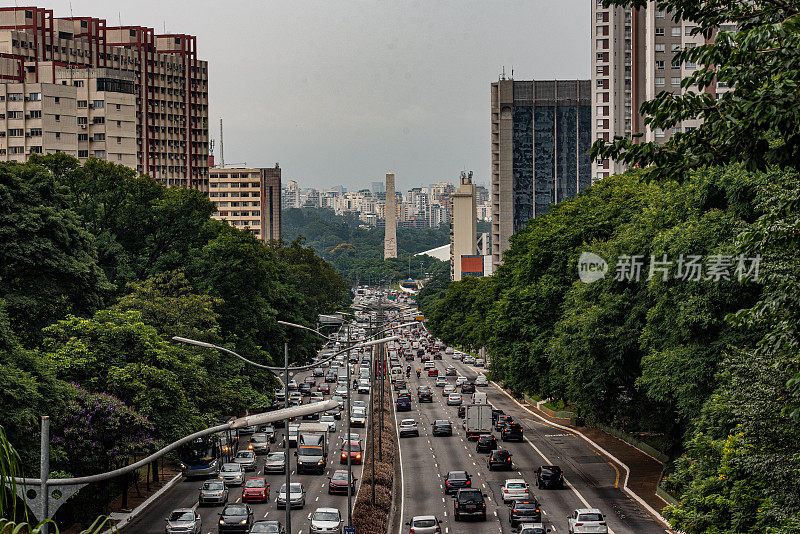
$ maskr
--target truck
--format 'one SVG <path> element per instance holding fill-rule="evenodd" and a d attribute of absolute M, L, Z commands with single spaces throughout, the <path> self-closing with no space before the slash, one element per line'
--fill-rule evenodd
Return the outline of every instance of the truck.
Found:
<path fill-rule="evenodd" d="M 297 460 L 297 473 L 305 473 L 309 472 L 322 474 L 325 470 L 327 462 L 328 450 L 328 425 L 317 423 L 300 423 L 298 430 L 298 442 L 296 454 Z"/>
<path fill-rule="evenodd" d="M 486 404 L 471 404 L 466 406 L 464 425 L 465 430 L 468 440 L 477 440 L 479 435 L 484 434 L 491 434 L 492 430 L 492 409 L 490 405 Z"/>

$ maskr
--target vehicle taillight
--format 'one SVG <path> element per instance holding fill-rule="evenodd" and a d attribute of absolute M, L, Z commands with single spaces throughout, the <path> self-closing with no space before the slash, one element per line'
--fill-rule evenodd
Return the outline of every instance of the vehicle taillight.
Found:
<path fill-rule="evenodd" d="M 599 525 L 605 526 L 606 524 L 606 522 L 600 522 Z"/>
<path fill-rule="evenodd" d="M 575 526 L 581 526 L 584 524 L 580 522 L 579 523 L 575 523 L 574 527 Z"/>
<path fill-rule="evenodd" d="M 509 491 L 506 489 L 504 489 L 504 493 L 508 493 Z"/>
<path fill-rule="evenodd" d="M 514 513 L 518 513 L 518 510 L 515 509 L 511 511 Z"/>
<path fill-rule="evenodd" d="M 471 486 L 471 481 L 469 480 L 466 481 L 466 486 Z"/>
<path fill-rule="evenodd" d="M 361 455 L 360 453 L 356 455 L 356 459 L 361 459 Z"/>
<path fill-rule="evenodd" d="M 436 527 L 436 532 L 441 532 L 441 530 L 439 526 Z"/>
<path fill-rule="evenodd" d="M 248 446 L 248 449 L 252 449 L 253 447 L 252 443 L 251 445 L 250 443 Z"/>
<path fill-rule="evenodd" d="M 446 481 L 446 485 L 450 486 L 449 485 L 451 484 L 450 481 Z"/>

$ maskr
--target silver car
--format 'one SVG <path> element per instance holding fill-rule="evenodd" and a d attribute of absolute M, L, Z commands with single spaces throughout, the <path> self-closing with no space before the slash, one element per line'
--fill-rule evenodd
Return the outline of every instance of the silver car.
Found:
<path fill-rule="evenodd" d="M 320 424 L 328 424 L 328 432 L 336 432 L 337 428 L 336 420 L 333 415 L 322 415 L 320 418 Z"/>
<path fill-rule="evenodd" d="M 244 469 L 239 463 L 224 463 L 220 469 L 218 477 L 229 487 L 232 486 L 242 486 L 244 479 Z"/>
<path fill-rule="evenodd" d="M 306 493 L 302 483 L 291 483 L 291 488 L 289 496 L 290 508 L 304 508 L 305 505 Z M 278 509 L 285 509 L 286 505 L 286 484 L 284 483 L 281 487 L 277 499 L 277 505 Z"/>
<path fill-rule="evenodd" d="M 456 386 L 452 384 L 445 385 L 442 391 L 442 395 L 443 397 L 447 397 L 451 394 L 456 392 Z"/>
<path fill-rule="evenodd" d="M 198 503 L 199 505 L 210 504 L 223 504 L 228 501 L 229 491 L 223 482 L 216 480 L 204 482 L 199 491 Z"/>
<path fill-rule="evenodd" d="M 269 438 L 266 433 L 256 433 L 251 436 L 250 441 L 248 445 L 248 449 L 252 451 L 256 454 L 265 454 L 270 452 Z"/>
<path fill-rule="evenodd" d="M 335 508 L 318 508 L 313 514 L 308 515 L 311 522 L 310 529 L 310 534 L 341 534 L 343 521 L 339 510 Z"/>
<path fill-rule="evenodd" d="M 285 452 L 281 451 L 279 452 L 273 452 L 267 455 L 264 466 L 264 473 L 285 473 L 286 466 L 285 457 Z"/>
<path fill-rule="evenodd" d="M 165 518 L 166 524 L 165 530 L 166 534 L 179 533 L 186 533 L 201 534 L 202 530 L 202 521 L 199 513 L 190 508 L 181 508 L 171 512 L 169 516 Z"/>
<path fill-rule="evenodd" d="M 462 395 L 459 393 L 450 393 L 447 399 L 447 405 L 454 406 L 459 406 L 462 404 L 463 400 Z"/>
<path fill-rule="evenodd" d="M 234 459 L 234 462 L 242 466 L 245 471 L 255 471 L 257 464 L 257 460 L 255 452 L 248 450 L 244 451 L 238 451 Z"/>
<path fill-rule="evenodd" d="M 545 534 L 551 530 L 547 528 L 541 523 L 524 523 L 520 525 L 518 530 L 519 534 Z"/>
<path fill-rule="evenodd" d="M 411 521 L 406 523 L 409 527 L 409 532 L 413 532 L 415 534 L 435 534 L 440 531 L 440 524 L 438 519 L 432 515 L 425 515 L 423 516 L 414 516 Z"/>

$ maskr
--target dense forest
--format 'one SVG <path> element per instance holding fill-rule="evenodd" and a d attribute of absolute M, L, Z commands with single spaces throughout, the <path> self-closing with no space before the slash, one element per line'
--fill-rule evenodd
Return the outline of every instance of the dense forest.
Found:
<path fill-rule="evenodd" d="M 200 191 L 165 187 L 123 166 L 91 159 L 83 165 L 73 158 L 58 154 L 33 158 L 26 164 L 0 163 L 0 372 L 4 386 L 0 392 L 0 421 L 9 440 L 20 454 L 26 475 L 38 474 L 39 417 L 48 414 L 52 421 L 53 451 L 51 465 L 56 477 L 88 475 L 128 464 L 129 460 L 227 417 L 270 404 L 275 377 L 224 355 L 171 342 L 171 336 L 178 335 L 220 344 L 262 363 L 283 361 L 283 341 L 290 341 L 292 359 L 304 361 L 319 348 L 316 338 L 282 331 L 277 319 L 314 325 L 318 313 L 327 313 L 349 303 L 348 287 L 329 265 L 301 242 L 267 246 L 250 233 L 210 219 L 214 207 Z M 59 510 L 57 518 L 62 524 L 94 517 L 115 494 L 114 485 L 92 484 Z"/>
<path fill-rule="evenodd" d="M 800 297 L 800 122 L 796 113 L 800 72 L 796 57 L 800 44 L 800 2 L 702 2 L 663 0 L 657 6 L 697 24 L 695 30 L 716 39 L 679 53 L 677 59 L 700 65 L 682 86 L 687 89 L 719 81 L 736 90 L 716 95 L 688 91 L 683 95 L 663 93 L 641 107 L 649 128 L 671 129 L 688 117 L 704 119 L 699 128 L 676 133 L 663 145 L 622 138 L 594 144 L 592 157 L 619 159 L 639 169 L 598 181 L 591 189 L 533 220 L 515 236 L 495 277 L 451 283 L 439 277 L 422 290 L 418 300 L 433 332 L 449 343 L 471 348 L 487 347 L 492 359 L 491 374 L 509 388 L 565 404 L 589 422 L 601 422 L 632 433 L 671 456 L 662 485 L 679 502 L 663 511 L 676 530 L 691 534 L 800 533 Z M 636 0 L 604 0 L 603 5 L 644 5 Z M 717 32 L 719 23 L 737 22 L 737 31 Z M 586 257 L 597 268 L 591 277 Z"/>
<path fill-rule="evenodd" d="M 398 259 L 384 260 L 384 229 L 364 226 L 354 213 L 339 215 L 328 209 L 305 209 L 293 208 L 283 211 L 282 231 L 285 240 L 292 241 L 302 237 L 305 245 L 313 249 L 323 258 L 332 264 L 335 270 L 345 279 L 354 282 L 359 280 L 364 283 L 390 282 L 410 277 L 417 278 L 443 270 L 446 263 L 427 256 L 415 256 L 415 254 L 449 243 L 449 226 L 445 225 L 435 229 L 397 229 Z"/>

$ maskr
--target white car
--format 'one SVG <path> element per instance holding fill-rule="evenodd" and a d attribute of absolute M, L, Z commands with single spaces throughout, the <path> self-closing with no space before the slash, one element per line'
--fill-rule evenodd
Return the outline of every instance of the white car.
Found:
<path fill-rule="evenodd" d="M 343 522 L 340 511 L 334 508 L 316 508 L 318 509 L 307 517 L 311 520 L 310 531 L 311 534 L 341 534 Z"/>
<path fill-rule="evenodd" d="M 443 377 L 438 377 L 435 382 L 435 386 L 438 387 L 445 387 L 448 383 L 447 379 Z"/>
<path fill-rule="evenodd" d="M 605 521 L 605 517 L 599 509 L 593 508 L 583 508 L 574 510 L 568 518 L 568 532 L 571 534 L 608 534 L 608 528 Z"/>
<path fill-rule="evenodd" d="M 301 482 L 299 483 L 292 482 L 290 487 L 289 498 L 290 508 L 298 507 L 300 508 L 304 508 L 306 500 L 306 492 Z M 276 502 L 278 509 L 285 509 L 286 505 L 286 484 L 284 483 L 280 488 Z"/>
<path fill-rule="evenodd" d="M 237 463 L 224 463 L 220 469 L 218 478 L 222 480 L 227 487 L 234 486 L 240 486 L 243 484 L 245 475 L 243 467 Z"/>
<path fill-rule="evenodd" d="M 370 380 L 366 379 L 361 379 L 358 383 L 357 393 L 362 394 L 369 394 L 370 388 Z"/>
<path fill-rule="evenodd" d="M 487 386 L 488 384 L 488 380 L 485 375 L 481 375 L 477 376 L 474 382 L 475 387 L 480 386 Z"/>
<path fill-rule="evenodd" d="M 464 364 L 466 364 L 471 365 L 475 363 L 475 359 L 473 356 L 465 355 L 462 360 Z"/>
<path fill-rule="evenodd" d="M 366 410 L 362 408 L 354 408 L 350 417 L 350 422 L 351 426 L 357 427 L 355 426 L 365 427 L 366 423 Z"/>
<path fill-rule="evenodd" d="M 337 428 L 336 420 L 333 415 L 322 415 L 319 422 L 322 424 L 328 424 L 328 432 L 336 432 Z"/>
<path fill-rule="evenodd" d="M 434 515 L 427 515 L 425 516 L 414 516 L 411 521 L 405 524 L 410 527 L 409 532 L 415 534 L 436 534 L 441 531 L 440 522 Z"/>
<path fill-rule="evenodd" d="M 522 479 L 507 479 L 501 489 L 503 503 L 507 503 L 516 500 L 524 500 L 530 498 L 530 492 L 529 485 Z"/>
<path fill-rule="evenodd" d="M 335 392 L 335 396 L 338 396 L 342 398 L 346 398 L 348 395 L 348 391 L 347 387 L 341 386 L 340 386 L 336 388 Z"/>
<path fill-rule="evenodd" d="M 399 436 L 402 437 L 410 435 L 419 437 L 419 432 L 417 424 L 414 419 L 403 419 L 399 424 Z"/>
<path fill-rule="evenodd" d="M 463 400 L 462 395 L 459 393 L 450 393 L 447 399 L 447 405 L 450 406 L 459 406 L 462 404 Z"/>
<path fill-rule="evenodd" d="M 367 401 L 361 400 L 356 400 L 352 401 L 351 406 L 353 408 L 362 408 L 366 409 L 367 407 Z"/>
<path fill-rule="evenodd" d="M 468 382 L 468 378 L 463 376 L 458 376 L 455 384 L 457 387 L 460 386 L 465 383 Z"/>
<path fill-rule="evenodd" d="M 476 358 L 474 365 L 477 367 L 484 367 L 485 365 L 485 363 L 484 359 L 480 358 L 478 358 L 477 360 Z"/>

